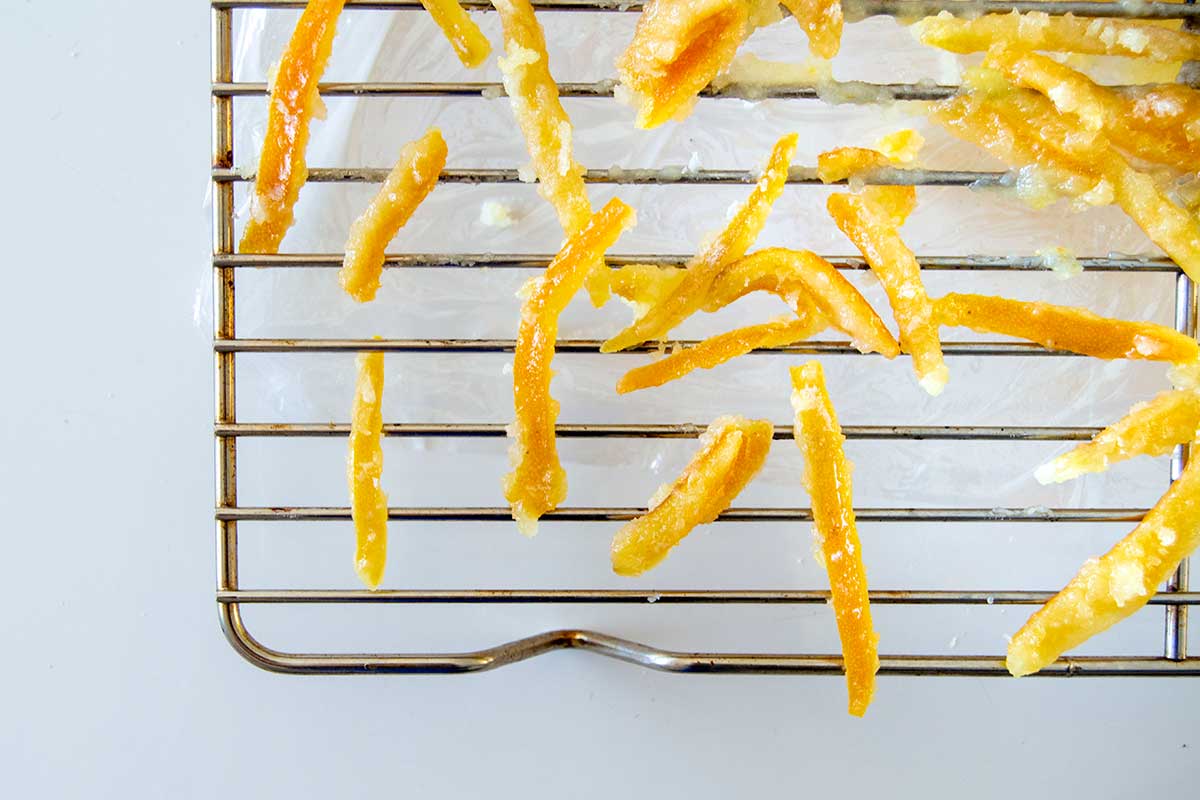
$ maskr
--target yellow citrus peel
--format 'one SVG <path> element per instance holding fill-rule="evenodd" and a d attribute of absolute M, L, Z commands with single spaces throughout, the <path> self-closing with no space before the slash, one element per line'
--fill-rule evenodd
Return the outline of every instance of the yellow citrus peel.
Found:
<path fill-rule="evenodd" d="M 712 522 L 724 511 L 761 468 L 769 451 L 773 435 L 773 426 L 765 420 L 748 420 L 733 415 L 715 419 L 700 438 L 700 448 L 680 475 L 671 484 L 665 485 L 651 502 L 647 513 L 629 522 L 618 531 L 611 545 L 612 568 L 617 574 L 625 576 L 639 575 L 656 566 L 698 525 Z"/>
<path fill-rule="evenodd" d="M 1101 317 L 1087 309 L 985 295 L 950 293 L 935 302 L 936 319 L 940 325 L 966 327 L 978 332 L 998 333 L 1032 341 L 1051 349 L 1063 350 L 1102 359 L 1142 359 L 1184 364 L 1196 361 L 1200 356 L 1200 347 L 1194 339 L 1173 329 L 1158 324 Z"/>
<path fill-rule="evenodd" d="M 515 470 L 504 477 L 504 491 L 520 531 L 531 537 L 537 532 L 537 520 L 545 513 L 554 509 L 565 499 L 567 488 L 566 474 L 560 465 L 554 432 L 559 406 L 550 394 L 551 363 L 554 358 L 559 316 L 582 286 L 591 266 L 635 220 L 633 209 L 614 197 L 579 231 L 569 237 L 563 247 L 541 275 L 532 281 L 523 303 L 513 365 L 515 420 L 510 431 L 511 438 L 510 457 Z"/>
<path fill-rule="evenodd" d="M 617 390 L 621 394 L 658 386 L 682 377 L 697 369 L 711 369 L 737 357 L 759 349 L 787 346 L 809 338 L 826 327 L 827 323 L 815 309 L 802 318 L 786 318 L 763 324 L 744 327 L 711 337 L 651 363 L 630 370 L 618 381 Z"/>
<path fill-rule="evenodd" d="M 916 258 L 897 233 L 891 214 L 868 197 L 837 193 L 828 197 L 827 208 L 835 222 L 860 251 L 886 291 L 899 328 L 902 347 L 911 354 L 920 385 L 931 395 L 940 395 L 948 380 L 948 371 L 943 358 L 937 323 L 933 311 L 933 305 L 925 291 Z"/>
<path fill-rule="evenodd" d="M 1008 647 L 1007 666 L 1010 673 L 1017 677 L 1037 672 L 1065 653 L 1131 615 L 1150 600 L 1157 588 L 1200 543 L 1200 459 L 1192 459 L 1183 472 L 1135 529 L 1103 556 L 1089 559 L 1067 586 L 1038 610 L 1012 638 Z"/>
<path fill-rule="evenodd" d="M 531 157 L 533 170 L 539 182 L 539 192 L 555 209 L 564 233 L 571 235 L 587 224 L 592 212 L 583 178 L 584 170 L 573 158 L 573 127 L 560 101 L 558 87 L 550 71 L 543 29 L 536 18 L 529 0 L 492 0 L 501 17 L 506 52 L 498 61 L 507 95 Z M 601 259 L 592 266 L 586 285 L 593 304 L 600 307 L 610 296 L 608 268 Z"/>
<path fill-rule="evenodd" d="M 830 59 L 837 55 L 840 48 L 844 17 L 840 0 L 781 0 L 782 3 L 799 23 L 808 36 L 810 53 L 820 58 Z"/>
<path fill-rule="evenodd" d="M 446 162 L 447 150 L 440 131 L 433 127 L 420 139 L 405 145 L 395 166 L 363 214 L 352 224 L 339 277 L 343 289 L 359 303 L 373 300 L 379 287 L 387 245 L 433 189 Z"/>
<path fill-rule="evenodd" d="M 776 143 L 762 175 L 744 205 L 740 207 L 722 231 L 694 257 L 689 261 L 685 275 L 675 287 L 631 325 L 603 344 L 602 352 L 620 351 L 654 338 L 662 337 L 702 305 L 717 273 L 728 263 L 742 256 L 754 242 L 764 225 L 774 202 L 781 195 L 788 177 L 790 162 L 797 143 L 797 134 L 787 134 Z"/>
<path fill-rule="evenodd" d="M 636 126 L 646 129 L 653 128 L 671 119 L 686 116 L 700 91 L 731 63 L 738 47 L 747 33 L 749 5 L 745 0 L 652 0 L 641 13 L 632 42 L 617 60 L 616 67 L 621 84 L 630 94 L 637 113 Z"/>
<path fill-rule="evenodd" d="M 983 52 L 996 45 L 1019 49 L 1133 57 L 1161 61 L 1185 61 L 1200 58 L 1200 36 L 1143 22 L 1101 18 L 1087 19 L 1071 15 L 1051 16 L 1043 12 L 1033 11 L 1022 14 L 1014 11 L 1008 14 L 988 14 L 972 19 L 954 17 L 947 12 L 916 22 L 914 28 L 922 43 L 957 53 Z"/>
<path fill-rule="evenodd" d="M 474 68 L 481 66 L 491 52 L 491 43 L 470 16 L 456 0 L 421 0 L 422 4 L 448 40 L 460 61 L 465 67 Z"/>
<path fill-rule="evenodd" d="M 347 470 L 351 501 L 351 512 L 356 535 L 355 569 L 363 583 L 371 589 L 378 588 L 386 566 L 388 506 L 387 497 L 380 486 L 383 464 L 382 442 L 382 400 L 384 388 L 384 354 L 380 352 L 362 352 L 356 357 L 357 377 L 351 419 Z"/>
<path fill-rule="evenodd" d="M 1104 471 L 1112 464 L 1142 455 L 1161 456 L 1170 453 L 1176 445 L 1190 443 L 1200 437 L 1200 394 L 1190 390 L 1174 390 L 1161 393 L 1149 401 L 1133 406 L 1125 417 L 1099 432 L 1093 439 L 1054 459 L 1036 470 L 1035 477 L 1044 484 L 1064 482 L 1084 474 Z"/>
<path fill-rule="evenodd" d="M 842 647 L 849 699 L 849 714 L 862 717 L 871 701 L 879 662 L 877 651 L 878 636 L 873 629 L 865 567 L 852 504 L 852 466 L 844 454 L 844 440 L 834 408 L 827 392 L 821 363 L 814 361 L 791 369 L 793 391 L 791 400 L 795 413 L 795 439 L 803 454 L 805 464 L 804 481 L 811 498 L 814 531 L 830 582 L 832 602 Z"/>
<path fill-rule="evenodd" d="M 294 207 L 308 175 L 305 153 L 309 139 L 311 118 L 323 115 L 323 106 L 318 93 L 318 83 L 331 53 L 337 21 L 346 0 L 309 0 L 280 59 L 270 91 L 267 128 L 251 197 L 250 216 L 239 245 L 240 253 L 276 254 L 285 235 L 294 222 Z"/>

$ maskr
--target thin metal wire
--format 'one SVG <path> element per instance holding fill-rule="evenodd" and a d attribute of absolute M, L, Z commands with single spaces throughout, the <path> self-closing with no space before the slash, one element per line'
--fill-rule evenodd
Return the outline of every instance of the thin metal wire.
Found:
<path fill-rule="evenodd" d="M 383 603 L 392 604 L 557 603 L 580 604 L 807 604 L 827 602 L 828 592 L 813 590 L 682 590 L 514 589 L 346 591 L 313 589 L 244 591 L 238 584 L 238 522 L 349 521 L 349 510 L 341 507 L 246 507 L 238 504 L 237 445 L 243 437 L 345 437 L 346 424 L 238 422 L 235 367 L 239 354 L 351 353 L 366 350 L 417 353 L 504 353 L 514 349 L 511 339 L 239 339 L 235 327 L 236 274 L 246 268 L 299 269 L 339 267 L 341 254 L 240 255 L 234 253 L 233 187 L 254 177 L 235 167 L 233 129 L 234 98 L 264 96 L 266 85 L 232 80 L 232 28 L 234 10 L 302 8 L 304 0 L 212 0 L 213 237 L 217 495 L 218 607 L 225 634 L 238 652 L 264 669 L 295 673 L 464 672 L 495 668 L 562 648 L 578 648 L 665 672 L 840 674 L 840 656 L 760 653 L 679 653 L 590 631 L 558 630 L 468 653 L 288 654 L 263 645 L 248 631 L 240 609 L 243 604 Z M 1186 656 L 1186 608 L 1200 602 L 1200 593 L 1188 591 L 1186 563 L 1150 604 L 1165 607 L 1164 656 L 1111 656 L 1061 659 L 1039 675 L 1200 675 L 1200 659 Z M 1164 3 L 963 2 L 946 4 L 900 0 L 851 0 L 844 4 L 848 20 L 883 14 L 909 18 L 944 10 L 963 16 L 1019 10 L 1110 17 L 1200 20 L 1200 8 Z M 1033 508 L 858 508 L 859 520 L 880 523 L 1026 522 L 1137 523 L 1146 509 Z M 864 426 L 845 427 L 847 438 L 868 440 L 1081 441 L 1095 434 L 1093 427 L 1011 426 Z M 747 185 L 758 178 L 748 170 L 593 169 L 585 177 L 590 183 Z M 956 590 L 871 592 L 873 603 L 903 605 L 1027 605 L 1045 602 L 1048 592 Z M 326 97 L 499 96 L 502 86 L 488 83 L 331 83 L 321 86 Z M 1007 675 L 1001 656 L 882 655 L 880 672 L 905 675 Z M 389 268 L 544 269 L 550 254 L 392 254 L 385 262 Z M 563 424 L 557 430 L 565 438 L 696 438 L 705 427 L 697 423 L 669 424 Z M 870 177 L 873 183 L 984 187 L 1008 185 L 1005 173 L 886 169 Z M 494 423 L 413 423 L 386 424 L 386 436 L 504 438 L 505 426 Z M 508 508 L 389 508 L 389 518 L 460 523 L 509 521 Z M 1042 270 L 1038 258 L 952 256 L 920 259 L 925 270 Z M 944 351 L 951 356 L 1070 356 L 1023 342 L 947 342 Z M 1178 273 L 1170 259 L 1110 256 L 1080 259 L 1085 271 Z M 641 0 L 533 0 L 540 12 L 640 11 Z M 863 98 L 935 99 L 955 90 L 946 85 L 857 85 Z M 800 508 L 734 508 L 722 515 L 722 521 L 769 522 L 811 520 L 810 510 Z M 547 515 L 547 521 L 606 522 L 628 520 L 644 508 L 566 508 Z M 387 169 L 333 167 L 312 169 L 309 179 L 316 182 L 379 182 Z M 466 184 L 519 182 L 515 169 L 459 169 L 445 171 L 443 181 Z M 1195 336 L 1197 292 L 1181 275 L 1177 287 L 1177 328 Z M 763 352 L 860 356 L 845 342 L 808 342 Z M 562 85 L 567 97 L 610 97 L 612 81 Z M 421 9 L 419 0 L 347 0 L 348 9 Z M 631 263 L 683 264 L 686 255 L 630 255 L 608 259 L 615 266 Z M 772 88 L 771 97 L 800 99 L 820 97 L 812 86 Z M 598 340 L 560 341 L 561 353 L 597 353 Z M 814 169 L 794 167 L 788 180 L 795 185 L 819 185 Z M 747 97 L 751 90 L 734 85 L 704 92 L 709 97 Z M 863 259 L 856 256 L 830 258 L 839 269 L 864 269 Z M 1172 460 L 1172 477 L 1178 476 L 1187 454 L 1180 450 Z M 490 11 L 490 2 L 468 0 L 463 5 L 473 11 Z M 774 438 L 791 438 L 790 425 L 776 424 Z M 628 352 L 653 352 L 658 346 L 644 345 Z"/>

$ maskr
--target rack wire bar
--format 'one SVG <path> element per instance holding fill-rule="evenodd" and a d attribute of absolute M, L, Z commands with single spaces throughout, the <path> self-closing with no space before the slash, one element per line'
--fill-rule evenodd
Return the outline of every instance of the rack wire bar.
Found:
<path fill-rule="evenodd" d="M 261 668 L 285 673 L 454 673 L 491 669 L 561 649 L 580 649 L 652 669 L 672 672 L 841 674 L 841 656 L 822 654 L 678 652 L 587 630 L 556 630 L 464 653 L 286 653 L 264 645 L 245 627 L 242 605 L 383 604 L 632 604 L 729 605 L 814 604 L 827 602 L 828 591 L 796 589 L 762 590 L 463 589 L 359 590 L 241 588 L 238 577 L 238 522 L 349 521 L 345 507 L 246 507 L 238 502 L 237 449 L 241 439 L 341 437 L 349 433 L 346 423 L 241 422 L 237 419 L 236 362 L 239 355 L 273 353 L 354 353 L 365 350 L 410 353 L 508 353 L 515 343 L 505 339 L 317 339 L 239 338 L 235 327 L 236 275 L 244 269 L 339 268 L 342 254 L 241 255 L 234 252 L 234 187 L 254 178 L 235 164 L 233 126 L 235 98 L 264 98 L 265 83 L 234 81 L 232 63 L 233 17 L 238 9 L 302 9 L 305 0 L 211 0 L 214 325 L 217 570 L 217 603 L 223 630 L 236 651 Z M 1064 658 L 1038 674 L 1044 676 L 1200 676 L 1200 659 L 1187 654 L 1187 607 L 1200 604 L 1200 592 L 1189 591 L 1187 561 L 1149 604 L 1165 609 L 1163 654 Z M 915 0 L 846 0 L 848 21 L 881 14 L 907 19 L 947 10 L 959 16 L 1034 11 L 1090 17 L 1185 20 L 1190 29 L 1200 23 L 1200 7 L 1163 2 L 1123 3 L 974 0 L 950 3 Z M 859 508 L 858 520 L 880 523 L 1136 523 L 1147 511 L 1140 508 Z M 847 425 L 843 433 L 857 440 L 1070 442 L 1089 439 L 1098 429 L 1084 426 Z M 357 82 L 322 84 L 321 93 L 329 97 L 497 97 L 504 91 L 497 83 Z M 1171 260 L 1161 257 L 1143 258 L 1115 255 L 1079 259 L 1085 271 L 1176 274 L 1176 328 L 1194 337 L 1197 330 L 1197 291 Z M 872 590 L 872 603 L 918 606 L 1032 605 L 1046 601 L 1049 591 Z M 750 170 L 618 169 L 589 169 L 584 179 L 594 184 L 733 185 L 753 183 L 759 176 Z M 889 654 L 881 656 L 881 673 L 903 675 L 1007 676 L 1002 656 Z M 400 253 L 387 256 L 387 268 L 542 269 L 551 254 Z M 559 436 L 577 439 L 678 439 L 699 437 L 705 425 L 691 423 L 559 424 Z M 871 183 L 930 186 L 1005 187 L 1012 180 L 1006 172 L 894 170 L 873 173 Z M 391 437 L 502 439 L 506 426 L 489 422 L 424 423 L 386 423 L 383 433 Z M 923 270 L 1014 271 L 1044 269 L 1038 258 L 964 255 L 920 258 Z M 507 507 L 396 507 L 388 518 L 453 523 L 509 521 Z M 948 356 L 1070 356 L 1028 342 L 945 342 Z M 643 0 L 532 0 L 536 10 L 550 12 L 637 12 Z M 933 100 L 955 92 L 956 86 L 921 84 L 860 84 L 864 96 Z M 812 520 L 806 508 L 731 508 L 718 521 L 799 522 Z M 559 508 L 546 521 L 607 522 L 627 520 L 645 511 L 640 508 Z M 446 169 L 442 181 L 463 184 L 514 184 L 520 180 L 517 169 Z M 379 182 L 389 170 L 366 167 L 313 168 L 308 179 L 315 182 Z M 815 341 L 762 352 L 862 357 L 844 341 Z M 422 9 L 419 0 L 347 0 L 347 9 L 405 11 Z M 564 97 L 612 97 L 613 81 L 561 84 Z M 609 257 L 614 266 L 632 263 L 684 264 L 690 255 L 648 254 Z M 817 87 L 797 85 L 755 90 L 753 97 L 820 98 Z M 599 340 L 560 340 L 560 353 L 598 353 Z M 788 182 L 808 186 L 820 184 L 812 167 L 795 167 Z M 734 85 L 705 90 L 708 97 L 748 97 L 750 88 Z M 866 264 L 856 255 L 829 258 L 839 269 L 862 269 Z M 1172 457 L 1171 478 L 1179 476 L 1188 454 L 1182 447 Z M 469 11 L 491 11 L 488 0 L 465 0 Z M 791 425 L 775 424 L 774 439 L 791 438 Z M 653 352 L 659 346 L 647 344 L 627 352 Z"/>
<path fill-rule="evenodd" d="M 1033 0 L 964 0 L 960 2 L 933 2 L 925 0 L 847 0 L 842 4 L 848 20 L 860 20 L 865 17 L 885 15 L 904 19 L 931 15 L 946 11 L 959 16 L 976 16 L 982 14 L 1039 11 L 1053 15 L 1070 14 L 1081 17 L 1131 18 L 1144 19 L 1189 19 L 1200 17 L 1200 9 L 1163 2 L 1128 3 L 1068 2 Z M 558 12 L 640 12 L 645 4 L 644 0 L 530 0 L 537 11 Z M 212 0 L 212 8 L 219 10 L 248 9 L 302 9 L 306 0 Z M 371 10 L 418 10 L 423 8 L 418 0 L 347 0 L 345 8 Z M 460 3 L 466 10 L 489 12 L 493 9 L 489 0 L 464 0 Z"/>

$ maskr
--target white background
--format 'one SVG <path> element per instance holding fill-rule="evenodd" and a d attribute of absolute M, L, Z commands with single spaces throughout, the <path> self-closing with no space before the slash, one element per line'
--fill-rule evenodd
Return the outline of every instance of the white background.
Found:
<path fill-rule="evenodd" d="M 0 424 L 0 490 L 7 601 L 0 615 L 0 782 L 8 796 L 52 797 L 333 796 L 401 796 L 431 790 L 442 796 L 598 797 L 618 792 L 700 797 L 784 793 L 950 797 L 1195 795 L 1200 759 L 1196 722 L 1200 682 L 1190 680 L 989 680 L 881 679 L 877 701 L 864 721 L 846 717 L 843 685 L 831 678 L 665 676 L 577 653 L 558 653 L 492 673 L 461 677 L 303 678 L 268 675 L 241 662 L 218 633 L 213 592 L 210 330 L 206 327 L 209 221 L 205 200 L 208 144 L 208 7 L 202 2 L 7 1 L 0 10 L 0 62 L 5 77 L 2 336 L 6 365 Z"/>

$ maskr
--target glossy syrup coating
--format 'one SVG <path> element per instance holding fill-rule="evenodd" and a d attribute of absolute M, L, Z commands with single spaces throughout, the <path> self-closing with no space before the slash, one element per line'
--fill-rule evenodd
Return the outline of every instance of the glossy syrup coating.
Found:
<path fill-rule="evenodd" d="M 450 43 L 460 61 L 465 67 L 474 68 L 481 66 L 491 52 L 491 44 L 469 15 L 456 0 L 421 0 L 422 4 Z"/>

